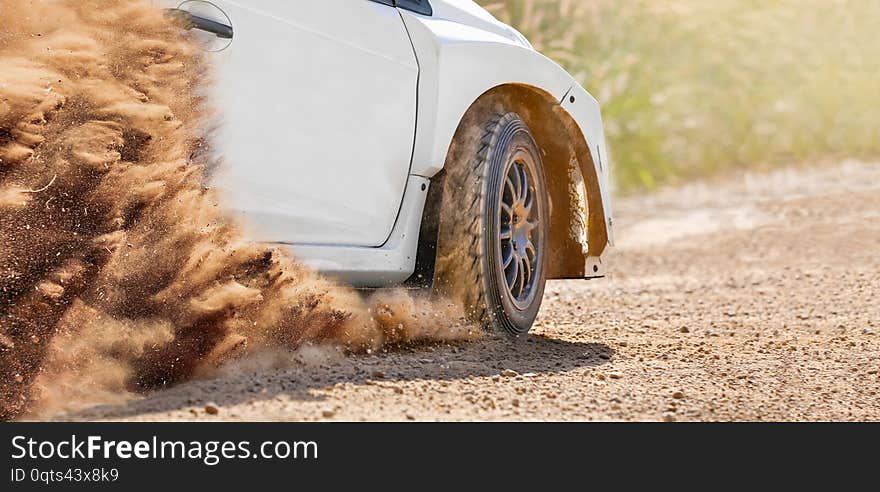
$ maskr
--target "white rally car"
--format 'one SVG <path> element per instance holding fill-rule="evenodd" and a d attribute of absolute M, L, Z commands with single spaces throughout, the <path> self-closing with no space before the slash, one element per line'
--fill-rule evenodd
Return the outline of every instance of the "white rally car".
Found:
<path fill-rule="evenodd" d="M 460 300 L 473 318 L 487 327 L 518 334 L 528 331 L 538 313 L 546 279 L 603 277 L 603 254 L 612 239 L 607 155 L 599 105 L 566 71 L 534 49 L 518 31 L 500 22 L 470 0 L 244 0 L 178 1 L 154 0 L 191 26 L 216 64 L 216 100 L 223 118 L 215 141 L 226 165 L 216 180 L 237 213 L 243 214 L 258 240 L 290 246 L 301 261 L 358 287 L 421 286 Z"/>

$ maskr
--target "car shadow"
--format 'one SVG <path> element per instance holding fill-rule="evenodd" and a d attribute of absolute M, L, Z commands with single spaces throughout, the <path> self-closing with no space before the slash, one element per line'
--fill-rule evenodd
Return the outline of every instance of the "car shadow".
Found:
<path fill-rule="evenodd" d="M 122 404 L 100 405 L 50 418 L 54 420 L 69 420 L 120 419 L 140 415 L 200 407 L 209 402 L 223 407 L 250 402 L 283 398 L 296 401 L 320 400 L 325 398 L 313 390 L 333 387 L 337 384 L 373 385 L 399 381 L 424 380 L 446 381 L 498 375 L 507 369 L 525 376 L 561 373 L 584 367 L 598 366 L 609 362 L 614 356 L 614 350 L 606 344 L 559 340 L 541 335 L 529 335 L 517 340 L 495 337 L 477 342 L 455 344 L 410 346 L 388 350 L 376 355 L 339 356 L 316 363 L 293 362 L 282 368 L 259 367 L 228 369 L 217 377 L 190 381 Z"/>

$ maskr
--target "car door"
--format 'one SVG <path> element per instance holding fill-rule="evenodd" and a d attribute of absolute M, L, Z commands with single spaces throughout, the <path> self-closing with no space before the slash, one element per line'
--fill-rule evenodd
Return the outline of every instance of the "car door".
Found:
<path fill-rule="evenodd" d="M 259 240 L 296 244 L 380 246 L 388 239 L 397 217 L 409 171 L 415 130 L 418 67 L 408 34 L 396 8 L 370 0 L 217 0 L 181 2 L 177 7 L 197 17 L 232 27 L 230 37 L 202 31 L 216 66 L 214 99 L 223 122 L 214 139 L 224 161 L 216 181 L 232 210 L 242 213 Z"/>

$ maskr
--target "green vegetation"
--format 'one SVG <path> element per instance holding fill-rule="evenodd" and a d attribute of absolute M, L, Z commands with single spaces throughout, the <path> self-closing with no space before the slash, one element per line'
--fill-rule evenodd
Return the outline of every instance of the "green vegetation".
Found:
<path fill-rule="evenodd" d="M 880 1 L 868 0 L 480 0 L 498 18 L 517 27 L 531 39 L 536 48 L 564 65 L 602 104 L 618 187 L 624 191 L 745 167 L 753 168 L 845 157 L 870 158 L 880 155 Z"/>

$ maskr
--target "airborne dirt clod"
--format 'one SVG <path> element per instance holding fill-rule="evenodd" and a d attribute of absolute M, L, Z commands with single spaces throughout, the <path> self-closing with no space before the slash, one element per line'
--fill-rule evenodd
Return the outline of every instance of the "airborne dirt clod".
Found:
<path fill-rule="evenodd" d="M 209 102 L 204 98 L 211 76 L 200 48 L 148 2 L 132 0 L 63 0 L 55 2 L 0 1 L 0 322 L 0 420 L 115 401 L 212 371 L 232 359 L 242 364 L 291 359 L 290 352 L 311 344 L 339 346 L 346 351 L 376 350 L 389 343 L 479 338 L 479 332 L 459 321 L 452 306 L 398 292 L 378 294 L 370 298 L 317 276 L 294 262 L 285 252 L 249 242 L 224 215 L 216 194 L 206 186 L 207 172 L 213 166 L 210 144 L 212 121 Z"/>

